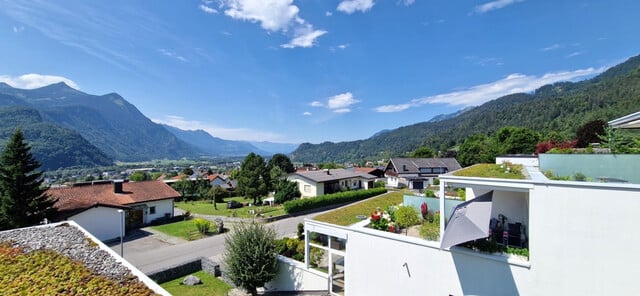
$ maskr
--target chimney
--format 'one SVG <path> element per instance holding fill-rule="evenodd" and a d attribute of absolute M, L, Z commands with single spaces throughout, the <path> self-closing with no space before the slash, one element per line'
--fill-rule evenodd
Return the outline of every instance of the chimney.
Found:
<path fill-rule="evenodd" d="M 114 179 L 113 184 L 114 193 L 123 193 L 123 180 L 115 180 Z"/>
<path fill-rule="evenodd" d="M 328 169 L 326 169 L 324 170 L 327 175 L 331 175 L 330 172 L 330 170 Z"/>

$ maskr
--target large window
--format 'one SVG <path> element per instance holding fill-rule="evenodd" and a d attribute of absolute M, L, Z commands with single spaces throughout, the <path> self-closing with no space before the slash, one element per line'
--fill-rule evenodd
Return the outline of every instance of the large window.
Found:
<path fill-rule="evenodd" d="M 338 233 L 328 235 L 318 232 L 312 231 L 308 233 L 308 256 L 306 256 L 306 262 L 309 267 L 328 274 L 330 291 L 332 295 L 344 295 L 345 291 L 345 254 L 347 241 L 345 236 L 341 237 Z"/>

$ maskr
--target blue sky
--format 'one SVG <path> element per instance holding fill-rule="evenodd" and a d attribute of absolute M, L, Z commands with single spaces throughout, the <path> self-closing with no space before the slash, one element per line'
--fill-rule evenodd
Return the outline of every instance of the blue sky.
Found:
<path fill-rule="evenodd" d="M 550 82 L 584 80 L 639 53 L 640 1 L 549 1 L 515 0 L 480 1 L 420 0 L 291 0 L 71 1 L 28 1 L 0 0 L 0 80 L 15 87 L 32 88 L 61 81 L 90 94 L 119 93 L 152 120 L 185 129 L 203 129 L 223 139 L 291 143 L 358 140 L 368 138 L 380 130 L 396 128 L 428 120 L 436 115 L 449 113 L 515 92 L 528 92 Z"/>

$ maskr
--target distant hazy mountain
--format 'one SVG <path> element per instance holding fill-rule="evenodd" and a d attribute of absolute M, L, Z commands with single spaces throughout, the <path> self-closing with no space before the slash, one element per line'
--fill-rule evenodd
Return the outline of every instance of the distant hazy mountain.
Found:
<path fill-rule="evenodd" d="M 576 129 L 587 122 L 596 119 L 608 121 L 640 110 L 640 56 L 635 56 L 591 79 L 579 82 L 561 82 L 540 87 L 532 94 L 518 93 L 501 97 L 456 115 L 436 117 L 428 122 L 423 122 L 376 134 L 376 136 L 363 140 L 336 143 L 326 142 L 319 144 L 302 143 L 292 154 L 292 161 L 313 162 L 342 161 L 359 161 L 363 159 L 377 159 L 403 155 L 421 146 L 428 146 L 435 150 L 443 151 L 454 147 L 462 142 L 468 136 L 479 133 L 484 134 L 492 133 L 506 126 L 517 126 L 530 128 L 544 134 L 554 131 L 566 138 L 574 137 Z"/>
<path fill-rule="evenodd" d="M 287 143 L 280 143 L 268 142 L 264 141 L 262 142 L 250 142 L 252 145 L 258 148 L 271 154 L 275 154 L 279 153 L 283 154 L 288 155 L 292 152 L 297 148 L 299 144 Z"/>
<path fill-rule="evenodd" d="M 459 115 L 472 109 L 476 107 L 468 107 L 463 109 L 462 109 L 453 113 L 447 114 L 442 114 L 435 116 L 427 122 L 436 122 L 445 120 L 453 118 L 459 116 Z"/>
<path fill-rule="evenodd" d="M 203 130 L 184 130 L 167 125 L 161 125 L 165 128 L 179 139 L 198 148 L 208 156 L 245 156 L 251 152 L 262 155 L 269 155 L 274 154 L 261 149 L 247 142 L 241 141 L 225 140 L 214 136 Z"/>
<path fill-rule="evenodd" d="M 72 88 L 61 82 L 40 88 L 30 90 L 13 88 L 5 83 L 0 84 L 0 107 L 20 106 L 34 109 L 38 111 L 44 121 L 62 128 L 74 130 L 90 143 L 115 160 L 124 161 L 140 161 L 156 159 L 176 159 L 184 157 L 195 157 L 203 154 L 198 149 L 180 140 L 161 126 L 153 122 L 142 114 L 136 107 L 132 105 L 119 95 L 114 93 L 99 96 L 87 94 Z"/>

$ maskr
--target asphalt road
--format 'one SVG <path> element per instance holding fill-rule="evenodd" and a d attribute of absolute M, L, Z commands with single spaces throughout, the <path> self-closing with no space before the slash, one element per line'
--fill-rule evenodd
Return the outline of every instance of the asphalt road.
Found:
<path fill-rule="evenodd" d="M 208 257 L 218 261 L 224 250 L 224 245 L 225 235 L 217 235 L 210 237 L 193 241 L 186 241 L 151 232 L 152 230 L 148 228 L 145 228 L 135 231 L 127 236 L 123 246 L 124 258 L 146 274 L 202 257 Z M 276 232 L 279 237 L 290 236 L 295 236 L 297 232 L 297 225 L 306 218 L 311 218 L 322 213 L 313 213 L 311 214 L 287 218 L 272 222 L 267 224 L 268 227 L 272 227 Z M 120 253 L 120 244 L 117 242 L 108 245 L 115 251 Z M 225 222 L 225 228 L 233 227 L 229 223 Z"/>

